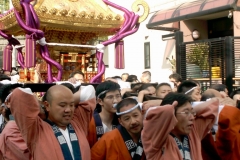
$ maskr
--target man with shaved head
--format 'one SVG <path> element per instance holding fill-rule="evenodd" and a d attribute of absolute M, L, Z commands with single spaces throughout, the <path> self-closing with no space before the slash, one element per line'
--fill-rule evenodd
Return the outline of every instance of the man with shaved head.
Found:
<path fill-rule="evenodd" d="M 95 92 L 93 86 L 82 87 L 74 95 L 71 90 L 62 85 L 55 85 L 48 90 L 46 94 L 46 101 L 44 101 L 45 106 L 48 113 L 48 117 L 46 121 L 44 121 L 38 116 L 39 112 L 39 106 L 38 102 L 29 88 L 24 89 L 20 88 L 15 89 L 8 100 L 10 103 L 10 107 L 13 115 L 20 130 L 24 140 L 33 156 L 33 159 L 55 160 L 90 160 L 90 148 L 86 138 L 89 124 L 93 111 L 96 105 Z"/>

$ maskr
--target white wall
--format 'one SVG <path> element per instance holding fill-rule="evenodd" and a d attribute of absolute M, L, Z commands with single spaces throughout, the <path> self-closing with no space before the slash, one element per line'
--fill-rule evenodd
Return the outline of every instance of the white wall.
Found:
<path fill-rule="evenodd" d="M 166 57 L 171 57 L 171 55 L 175 55 L 175 40 L 167 41 L 162 41 L 162 35 L 170 33 L 165 31 L 151 30 L 147 30 L 146 25 L 153 14 L 150 14 L 147 20 L 141 23 L 141 25 L 137 33 L 134 34 L 125 38 L 124 41 L 125 63 L 125 69 L 115 69 L 114 66 L 115 54 L 114 45 L 108 46 L 108 62 L 109 68 L 106 68 L 105 77 L 110 77 L 118 75 L 119 77 L 123 73 L 135 74 L 140 78 L 142 72 L 145 71 L 144 66 L 144 42 L 150 42 L 151 66 L 149 70 L 152 74 L 152 82 L 168 82 L 168 77 L 172 72 L 170 63 L 166 59 Z M 134 2 L 134 0 L 128 0 L 127 4 L 123 3 L 119 4 L 131 10 L 131 5 L 130 1 Z M 154 6 L 154 0 L 146 0 L 150 6 Z M 115 0 L 111 0 L 116 3 L 120 1 Z M 147 40 L 144 38 L 148 36 Z"/>

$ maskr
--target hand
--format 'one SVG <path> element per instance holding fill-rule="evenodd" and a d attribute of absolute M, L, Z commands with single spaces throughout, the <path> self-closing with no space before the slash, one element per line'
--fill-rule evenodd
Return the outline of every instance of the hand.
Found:
<path fill-rule="evenodd" d="M 220 105 L 227 105 L 231 106 L 236 107 L 236 101 L 235 101 L 229 97 L 224 97 L 226 98 L 218 98 L 220 103 Z"/>

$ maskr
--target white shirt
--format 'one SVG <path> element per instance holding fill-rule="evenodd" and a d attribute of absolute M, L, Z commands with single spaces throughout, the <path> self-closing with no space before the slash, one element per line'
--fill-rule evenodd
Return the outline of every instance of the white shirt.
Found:
<path fill-rule="evenodd" d="M 0 118 L 0 127 L 2 123 L 3 123 L 4 119 L 2 115 L 1 113 Z M 0 105 L 0 107 L 1 107 L 1 106 Z"/>
<path fill-rule="evenodd" d="M 103 123 L 102 123 L 104 131 L 104 133 L 111 131 L 112 131 L 112 127 L 111 129 L 106 126 L 108 125 L 106 125 Z"/>
<path fill-rule="evenodd" d="M 67 128 L 64 130 L 60 128 L 59 129 L 63 135 L 67 143 L 69 149 L 72 157 L 73 159 L 74 160 L 74 158 L 72 146 L 70 139 L 69 134 L 68 128 Z"/>

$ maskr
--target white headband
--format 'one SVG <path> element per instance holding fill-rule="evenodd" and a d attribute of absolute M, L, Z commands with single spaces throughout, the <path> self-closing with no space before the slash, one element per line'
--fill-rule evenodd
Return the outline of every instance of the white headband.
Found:
<path fill-rule="evenodd" d="M 196 86 L 194 87 L 189 90 L 184 93 L 187 94 L 192 91 L 196 88 L 198 87 Z"/>
<path fill-rule="evenodd" d="M 106 93 L 107 92 L 109 91 L 107 90 L 105 90 L 101 92 L 97 97 L 98 98 L 102 95 Z"/>
<path fill-rule="evenodd" d="M 121 112 L 116 112 L 116 115 L 121 115 L 126 114 L 134 110 L 139 107 L 140 107 L 141 111 L 142 109 L 142 103 L 139 103 L 132 108 L 128 110 Z"/>

